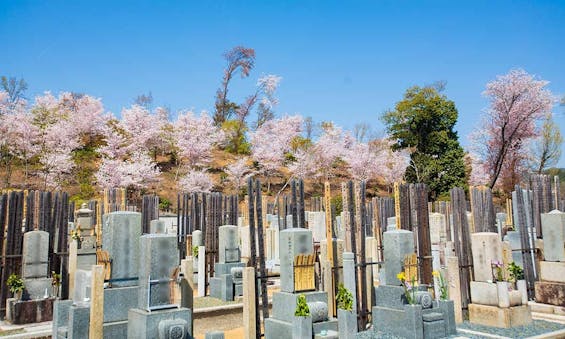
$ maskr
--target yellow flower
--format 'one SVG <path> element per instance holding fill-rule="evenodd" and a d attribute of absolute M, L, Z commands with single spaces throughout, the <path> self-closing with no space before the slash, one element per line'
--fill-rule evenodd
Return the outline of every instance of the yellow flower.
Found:
<path fill-rule="evenodd" d="M 435 270 L 432 272 L 433 276 L 438 277 L 440 276 L 438 275 L 440 275 L 438 271 Z"/>
<path fill-rule="evenodd" d="M 401 272 L 397 274 L 397 279 L 401 281 L 404 281 L 405 279 L 405 275 L 404 271 Z"/>

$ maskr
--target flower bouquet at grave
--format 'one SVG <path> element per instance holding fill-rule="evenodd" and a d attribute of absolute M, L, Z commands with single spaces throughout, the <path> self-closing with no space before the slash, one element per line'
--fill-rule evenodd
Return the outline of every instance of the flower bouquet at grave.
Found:
<path fill-rule="evenodd" d="M 13 273 L 8 277 L 8 278 L 6 283 L 9 288 L 10 292 L 13 293 L 14 297 L 17 299 L 21 299 L 21 295 L 25 287 L 24 284 L 23 280 L 17 275 Z"/>
<path fill-rule="evenodd" d="M 54 271 L 51 272 L 51 277 L 52 281 L 51 281 L 53 293 L 54 296 L 57 297 L 59 296 L 59 287 L 61 284 L 61 274 L 59 274 Z"/>
<path fill-rule="evenodd" d="M 437 280 L 439 286 L 440 296 L 440 300 L 447 300 L 448 298 L 448 294 L 447 285 L 443 276 L 440 272 L 434 270 L 432 273 L 433 275 Z"/>
<path fill-rule="evenodd" d="M 406 280 L 406 276 L 404 271 L 401 271 L 401 272 L 397 274 L 397 278 L 401 283 L 404 289 L 404 293 L 408 304 L 414 304 L 416 303 L 416 299 L 415 294 L 417 286 L 416 278 L 413 276 L 410 282 Z"/>
<path fill-rule="evenodd" d="M 493 282 L 500 282 L 505 281 L 504 278 L 504 274 L 503 263 L 499 261 L 492 261 L 491 263 L 491 267 L 493 278 Z"/>

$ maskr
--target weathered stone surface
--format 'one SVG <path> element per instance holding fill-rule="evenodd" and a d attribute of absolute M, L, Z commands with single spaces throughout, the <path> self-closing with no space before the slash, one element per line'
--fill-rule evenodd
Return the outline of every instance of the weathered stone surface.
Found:
<path fill-rule="evenodd" d="M 218 235 L 219 240 L 218 245 L 218 255 L 219 263 L 225 263 L 240 262 L 240 255 L 238 234 L 238 230 L 237 226 L 229 225 L 219 226 Z"/>
<path fill-rule="evenodd" d="M 24 295 L 25 297 L 26 293 L 31 300 L 44 298 L 46 295 L 49 296 L 51 292 L 52 288 L 51 282 L 52 282 L 51 278 L 34 278 L 32 279 L 23 279 L 25 287 Z"/>
<path fill-rule="evenodd" d="M 129 309 L 128 314 L 127 339 L 142 339 L 165 338 L 175 339 L 186 338 L 183 334 L 187 332 L 192 336 L 192 330 L 189 326 L 191 323 L 192 311 L 184 308 L 176 308 L 152 312 L 148 312 L 138 309 Z M 161 337 L 159 332 L 167 334 L 165 337 Z"/>
<path fill-rule="evenodd" d="M 67 331 L 68 338 L 89 338 L 90 306 L 72 305 L 69 310 L 69 319 Z"/>
<path fill-rule="evenodd" d="M 549 213 L 545 213 L 541 214 L 541 219 L 544 244 L 544 256 L 546 261 L 558 261 L 565 262 L 565 213 L 555 210 Z"/>
<path fill-rule="evenodd" d="M 202 231 L 198 230 L 194 230 L 192 233 L 192 246 L 202 246 L 204 245 L 203 240 L 203 236 Z"/>
<path fill-rule="evenodd" d="M 138 300 L 139 286 L 128 286 L 130 287 L 110 288 L 104 289 L 104 323 L 123 321 L 127 321 L 127 313 L 130 308 L 134 308 L 138 306 Z"/>
<path fill-rule="evenodd" d="M 381 306 L 376 306 L 372 308 L 373 320 L 373 327 L 381 331 L 405 338 L 423 338 L 423 332 L 422 309 L 420 305 L 404 305 L 403 309 L 394 309 Z"/>
<path fill-rule="evenodd" d="M 53 304 L 56 299 L 52 298 L 25 301 L 17 300 L 13 298 L 9 298 L 6 303 L 7 307 L 6 312 L 6 320 L 14 324 L 26 324 L 50 321 L 53 319 Z"/>
<path fill-rule="evenodd" d="M 74 293 L 72 298 L 75 304 L 80 304 L 89 305 L 90 295 L 91 291 L 92 273 L 90 270 L 76 270 L 75 275 L 75 282 Z"/>
<path fill-rule="evenodd" d="M 307 217 L 308 223 L 308 227 L 312 232 L 312 234 L 314 241 L 319 242 L 324 239 L 326 239 L 326 231 L 325 216 L 325 212 L 310 212 Z"/>
<path fill-rule="evenodd" d="M 506 308 L 502 308 L 494 306 L 480 305 L 471 303 L 469 306 L 469 320 L 470 322 L 482 325 L 495 327 L 506 328 L 526 325 L 532 322 L 531 314 L 529 306 L 525 305 Z"/>
<path fill-rule="evenodd" d="M 212 332 L 207 332 L 205 335 L 205 339 L 224 339 L 224 332 L 218 331 L 210 331 Z"/>
<path fill-rule="evenodd" d="M 454 302 L 451 300 L 439 300 L 434 302 L 435 306 L 443 315 L 443 319 L 445 323 L 445 330 L 447 335 L 452 335 L 456 333 L 456 326 L 454 306 Z"/>
<path fill-rule="evenodd" d="M 44 231 L 32 231 L 24 233 L 23 237 L 22 268 L 22 278 L 44 278 L 48 276 L 48 261 L 49 239 L 49 233 Z"/>
<path fill-rule="evenodd" d="M 306 316 L 304 317 L 294 317 L 292 320 L 292 324 L 293 328 L 292 333 L 292 339 L 296 339 L 311 338 L 312 336 L 312 325 L 313 321 L 311 316 Z"/>
<path fill-rule="evenodd" d="M 396 275 L 402 271 L 405 256 L 414 252 L 414 241 L 413 232 L 405 230 L 391 230 L 383 233 L 384 260 L 385 262 L 384 266 L 385 272 L 385 283 L 388 285 L 393 285 L 400 286 L 401 282 L 397 279 Z"/>
<path fill-rule="evenodd" d="M 521 251 L 520 251 L 522 246 L 521 243 L 521 236 L 519 232 L 515 231 L 508 231 L 504 238 L 504 241 L 508 241 L 510 243 L 510 247 L 512 251 L 512 259 L 515 263 L 521 267 L 523 267 L 523 260 Z"/>
<path fill-rule="evenodd" d="M 52 333 L 52 338 L 58 338 L 58 332 L 59 328 L 66 327 L 68 323 L 69 317 L 69 310 L 72 305 L 72 300 L 54 300 L 53 310 Z"/>
<path fill-rule="evenodd" d="M 535 282 L 535 296 L 536 302 L 544 304 L 549 304 L 557 306 L 565 307 L 565 284 L 563 283 L 549 282 L 543 281 Z"/>
<path fill-rule="evenodd" d="M 299 228 L 291 228 L 280 231 L 280 279 L 281 291 L 286 292 L 295 292 L 294 261 L 295 256 L 299 254 L 311 254 L 313 251 L 312 234 L 310 230 Z"/>
<path fill-rule="evenodd" d="M 347 311 L 342 309 L 338 309 L 337 315 L 338 319 L 339 338 L 348 339 L 354 339 L 358 331 L 357 324 L 357 314 L 351 311 Z"/>
<path fill-rule="evenodd" d="M 112 212 L 104 216 L 104 226 L 102 230 L 102 248 L 108 252 L 112 262 L 112 274 L 111 278 L 116 280 L 111 284 L 115 287 L 137 285 L 138 270 L 139 260 L 139 242 L 141 234 L 141 214 L 136 212 Z M 123 280 L 125 279 L 133 279 L 131 280 Z"/>
<path fill-rule="evenodd" d="M 503 263 L 502 252 L 502 246 L 499 233 L 485 232 L 471 234 L 473 260 L 474 280 L 477 281 L 493 281 L 492 266 L 493 261 Z"/>
<path fill-rule="evenodd" d="M 558 282 L 565 283 L 565 262 L 558 262 L 540 261 L 539 264 L 539 278 L 541 281 Z"/>
<path fill-rule="evenodd" d="M 310 314 L 314 323 L 325 321 L 328 319 L 328 306 L 327 302 L 319 301 L 314 301 L 316 302 L 311 302 L 307 303 L 310 311 Z"/>
<path fill-rule="evenodd" d="M 151 220 L 150 223 L 150 233 L 153 234 L 165 234 L 166 232 L 166 226 L 165 221 L 161 220 Z"/>
<path fill-rule="evenodd" d="M 446 236 L 446 222 L 445 215 L 440 213 L 429 213 L 429 217 L 430 239 L 432 244 L 438 244 L 441 242 L 445 242 Z"/>
<path fill-rule="evenodd" d="M 141 236 L 140 242 L 141 246 L 140 252 L 139 273 L 139 297 L 138 308 L 148 310 L 153 307 L 167 305 L 171 305 L 170 294 L 170 280 L 174 271 L 178 264 L 178 253 L 176 236 L 163 234 L 148 234 Z M 150 279 L 153 282 L 149 283 Z"/>
<path fill-rule="evenodd" d="M 554 310 L 555 306 L 553 305 L 538 303 L 534 301 L 529 301 L 528 304 L 529 305 L 532 312 L 554 314 Z"/>

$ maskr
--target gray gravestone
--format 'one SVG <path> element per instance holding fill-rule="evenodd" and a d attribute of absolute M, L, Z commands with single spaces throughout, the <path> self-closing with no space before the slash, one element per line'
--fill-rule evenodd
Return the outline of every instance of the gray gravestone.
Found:
<path fill-rule="evenodd" d="M 90 303 L 91 290 L 92 278 L 92 270 L 84 270 L 78 269 L 75 273 L 75 283 L 74 292 L 72 297 L 74 304 L 80 305 L 84 305 L 88 306 Z"/>
<path fill-rule="evenodd" d="M 279 240 L 280 242 L 280 279 L 281 291 L 293 293 L 295 285 L 294 282 L 294 259 L 297 254 L 310 254 L 313 252 L 312 233 L 310 230 L 299 228 L 290 228 L 280 232 Z"/>
<path fill-rule="evenodd" d="M 203 243 L 202 231 L 198 230 L 194 230 L 192 233 L 192 246 L 201 246 L 205 245 Z"/>
<path fill-rule="evenodd" d="M 142 232 L 141 227 L 141 214 L 136 212 L 113 212 L 104 216 L 104 226 L 102 232 L 103 250 L 107 250 L 112 261 L 111 279 L 113 280 L 112 284 L 114 287 L 125 286 L 133 286 L 139 284 L 136 279 L 138 274 L 139 252 L 139 240 Z"/>
<path fill-rule="evenodd" d="M 515 231 L 508 231 L 504 238 L 504 241 L 509 241 L 512 252 L 512 259 L 518 266 L 523 267 L 523 261 L 521 249 L 522 248 L 521 241 L 521 236 L 519 232 Z"/>
<path fill-rule="evenodd" d="M 159 220 L 151 220 L 150 223 L 150 233 L 153 234 L 165 234 L 166 232 L 166 225 L 165 221 Z"/>
<path fill-rule="evenodd" d="M 226 225 L 219 227 L 218 236 L 219 241 L 218 245 L 219 255 L 219 263 L 231 263 L 240 261 L 239 240 L 238 234 L 238 230 L 237 226 L 229 225 Z"/>
<path fill-rule="evenodd" d="M 153 307 L 160 307 L 170 305 L 170 287 L 173 271 L 177 266 L 179 261 L 178 256 L 177 240 L 175 235 L 155 234 L 146 234 L 141 237 L 140 244 L 139 281 L 140 286 L 138 307 L 145 310 L 149 310 Z"/>
<path fill-rule="evenodd" d="M 565 262 L 565 213 L 555 210 L 548 213 L 541 214 L 543 241 L 545 261 L 554 261 Z"/>
<path fill-rule="evenodd" d="M 49 240 L 49 233 L 42 231 L 32 231 L 24 233 L 23 246 L 22 261 L 23 271 L 22 275 L 24 279 L 29 278 L 44 278 L 48 276 L 48 262 Z"/>
<path fill-rule="evenodd" d="M 414 241 L 413 232 L 405 230 L 391 230 L 383 233 L 383 241 L 384 253 L 385 283 L 388 285 L 395 285 L 400 286 L 401 284 L 396 275 L 403 270 L 404 259 L 406 255 L 414 253 Z"/>
<path fill-rule="evenodd" d="M 357 304 L 356 299 L 356 277 L 354 257 L 354 253 L 350 252 L 343 252 L 343 282 L 344 286 L 348 291 L 352 293 L 353 302 L 352 305 L 352 312 L 355 313 L 357 312 L 356 309 Z"/>

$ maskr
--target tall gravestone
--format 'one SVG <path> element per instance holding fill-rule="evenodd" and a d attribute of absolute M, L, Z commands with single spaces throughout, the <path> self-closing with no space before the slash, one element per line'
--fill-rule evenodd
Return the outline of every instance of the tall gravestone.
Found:
<path fill-rule="evenodd" d="M 171 292 L 170 287 L 172 283 L 176 283 L 173 273 L 178 264 L 177 240 L 175 235 L 154 234 L 141 235 L 140 244 L 139 271 L 140 287 L 138 307 L 130 309 L 128 313 L 127 337 L 133 339 L 148 338 L 187 338 L 188 334 L 192 334 L 192 328 L 190 328 L 192 314 L 191 310 L 172 304 L 170 299 Z"/>
<path fill-rule="evenodd" d="M 132 286 L 139 284 L 137 280 L 139 259 L 139 240 L 142 232 L 141 227 L 141 214 L 136 212 L 113 212 L 104 216 L 104 224 L 102 232 L 102 249 L 108 252 L 112 263 L 111 279 L 113 287 Z"/>
<path fill-rule="evenodd" d="M 550 310 L 556 313 L 561 312 L 565 305 L 565 213 L 556 210 L 549 213 L 541 214 L 541 223 L 543 238 L 544 260 L 539 262 L 539 281 L 535 281 L 535 295 L 536 303 L 543 304 L 547 307 L 536 307 L 542 311 L 551 313 Z"/>
<path fill-rule="evenodd" d="M 51 291 L 51 280 L 48 276 L 48 263 L 49 241 L 49 233 L 44 231 L 32 231 L 24 233 L 22 256 L 22 275 L 26 291 L 30 299 L 37 299 L 44 298 L 45 294 L 49 295 Z"/>
<path fill-rule="evenodd" d="M 296 257 L 303 258 L 314 255 L 312 231 L 302 228 L 289 228 L 280 232 L 279 241 L 281 271 L 280 276 L 280 292 L 273 293 L 272 317 L 265 320 L 265 338 L 281 338 L 288 339 L 293 338 L 293 322 L 295 318 L 294 314 L 298 296 L 304 295 L 312 316 L 312 334 L 319 335 L 324 331 L 329 338 L 333 332 L 337 337 L 337 320 L 328 317 L 328 293 L 308 288 L 304 290 L 302 286 L 313 286 L 306 283 L 314 281 L 314 275 L 313 264 L 311 271 L 308 264 L 295 264 Z"/>

